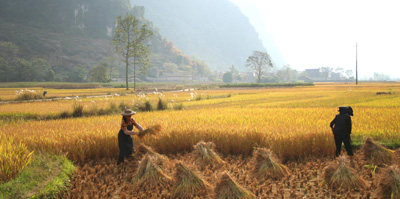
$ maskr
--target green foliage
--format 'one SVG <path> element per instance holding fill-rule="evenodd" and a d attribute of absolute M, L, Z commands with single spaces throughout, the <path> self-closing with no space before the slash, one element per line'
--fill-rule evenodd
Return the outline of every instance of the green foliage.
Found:
<path fill-rule="evenodd" d="M 229 72 L 225 72 L 223 75 L 223 82 L 228 83 L 232 83 L 233 81 L 232 72 L 228 71 Z"/>
<path fill-rule="evenodd" d="M 111 79 L 109 78 L 107 68 L 105 66 L 101 65 L 97 66 L 94 66 L 92 69 L 91 75 L 89 79 L 89 81 L 96 82 L 110 82 Z"/>
<path fill-rule="evenodd" d="M 64 74 L 63 80 L 69 82 L 84 82 L 89 71 L 87 67 L 83 65 L 79 64 L 77 65 L 76 65 L 70 70 Z"/>
<path fill-rule="evenodd" d="M 6 42 L 0 41 L 0 81 L 4 82 L 15 81 L 50 81 L 54 79 L 54 72 L 51 67 L 49 63 L 45 60 L 40 58 L 36 58 L 31 61 L 25 60 L 27 59 L 17 57 L 18 47 L 10 42 Z"/>

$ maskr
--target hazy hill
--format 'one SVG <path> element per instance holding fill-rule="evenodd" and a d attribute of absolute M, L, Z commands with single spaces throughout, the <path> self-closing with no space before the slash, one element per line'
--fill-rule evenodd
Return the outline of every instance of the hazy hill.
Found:
<path fill-rule="evenodd" d="M 255 50 L 265 50 L 259 37 L 253 26 L 249 22 L 248 18 L 244 16 L 237 6 L 228 0 L 192 0 L 188 1 L 176 0 L 131 0 L 131 5 L 140 5 L 145 7 L 145 15 L 149 20 L 153 21 L 154 25 L 159 28 L 159 32 L 169 40 L 173 41 L 177 47 L 187 54 L 193 55 L 200 59 L 204 60 L 213 68 L 225 70 L 233 64 L 238 69 L 245 70 L 244 64 L 248 56 Z"/>
<path fill-rule="evenodd" d="M 91 67 L 106 56 L 111 55 L 111 49 L 109 43 L 113 30 L 115 18 L 116 16 L 125 14 L 131 8 L 128 0 L 52 0 L 37 0 L 33 1 L 19 0 L 0 0 L 0 40 L 5 41 L 9 41 L 17 45 L 20 51 L 20 56 L 25 58 L 40 57 L 49 61 L 56 72 L 65 71 L 74 66 L 79 64 Z"/>
<path fill-rule="evenodd" d="M 63 81 L 63 77 L 77 66 L 87 68 L 82 71 L 90 71 L 89 69 L 108 56 L 113 56 L 112 47 L 110 44 L 114 30 L 116 16 L 120 15 L 124 16 L 128 12 L 133 13 L 144 21 L 149 24 L 149 27 L 154 29 L 154 36 L 152 42 L 152 64 L 162 70 L 164 62 L 176 64 L 178 71 L 182 66 L 186 71 L 188 66 L 204 67 L 204 63 L 198 63 L 187 56 L 157 32 L 150 21 L 143 18 L 144 9 L 139 7 L 133 9 L 128 0 L 36 0 L 32 1 L 20 0 L 0 0 L 0 41 L 8 41 L 17 45 L 19 49 L 19 57 L 29 59 L 39 57 L 48 60 L 61 81 Z"/>

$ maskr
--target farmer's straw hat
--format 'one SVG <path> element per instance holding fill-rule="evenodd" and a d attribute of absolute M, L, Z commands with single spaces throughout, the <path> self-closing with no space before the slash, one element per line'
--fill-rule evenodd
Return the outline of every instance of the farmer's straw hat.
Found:
<path fill-rule="evenodd" d="M 122 113 L 120 114 L 124 116 L 134 115 L 137 113 L 132 111 L 133 110 L 127 109 Z"/>

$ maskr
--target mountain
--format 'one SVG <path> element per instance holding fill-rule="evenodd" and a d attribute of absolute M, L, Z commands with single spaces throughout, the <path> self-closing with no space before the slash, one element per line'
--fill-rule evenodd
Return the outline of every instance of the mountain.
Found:
<path fill-rule="evenodd" d="M 0 0 L 0 41 L 8 41 L 16 44 L 19 48 L 19 57 L 30 58 L 38 57 L 43 58 L 50 62 L 56 72 L 60 73 L 64 72 L 77 65 L 83 65 L 86 67 L 91 67 L 107 56 L 112 55 L 110 44 L 116 16 L 126 14 L 131 8 L 130 4 L 128 0 L 37 0 L 33 1 L 19 0 Z"/>
<path fill-rule="evenodd" d="M 129 0 L 36 0 L 32 1 L 22 0 L 0 0 L 0 41 L 14 43 L 19 49 L 18 57 L 26 59 L 43 58 L 49 62 L 59 81 L 84 81 L 89 74 L 91 68 L 107 58 L 115 55 L 110 44 L 115 28 L 116 16 L 123 16 L 129 12 L 136 16 L 151 29 L 153 29 L 154 35 L 152 40 L 151 57 L 151 63 L 158 69 L 165 72 L 163 65 L 171 66 L 175 69 L 187 72 L 196 66 L 198 71 L 206 73 L 205 64 L 186 55 L 169 41 L 159 34 L 151 22 L 145 19 L 143 15 L 144 11 L 143 7 L 132 7 Z M 69 78 L 69 76 L 78 74 L 81 76 L 80 80 L 74 80 L 77 78 Z M 157 76 L 154 73 L 149 75 Z M 125 71 L 122 67 L 120 71 Z M 119 76 L 123 76 L 123 72 Z"/>
<path fill-rule="evenodd" d="M 167 38 L 168 40 L 173 41 L 176 46 L 184 52 L 207 62 L 213 69 L 226 70 L 232 65 L 241 71 L 246 70 L 245 63 L 248 56 L 255 50 L 266 51 L 260 39 L 258 34 L 247 18 L 236 5 L 227 0 L 193 0 L 189 1 L 175 0 L 131 0 L 131 5 L 145 6 L 145 17 L 154 23 L 154 26 L 158 27 L 160 34 Z"/>

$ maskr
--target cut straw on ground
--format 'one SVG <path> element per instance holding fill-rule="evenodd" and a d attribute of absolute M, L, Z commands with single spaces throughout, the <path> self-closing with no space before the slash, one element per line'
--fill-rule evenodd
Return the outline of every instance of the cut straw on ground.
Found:
<path fill-rule="evenodd" d="M 382 199 L 386 198 L 390 198 L 399 199 L 400 197 L 400 170 L 398 166 L 397 165 L 393 165 L 383 171 L 383 174 L 380 179 L 380 182 L 378 186 L 377 194 L 377 198 L 382 198 Z"/>
<path fill-rule="evenodd" d="M 365 180 L 358 176 L 353 168 L 351 168 L 349 160 L 344 156 L 340 156 L 337 163 L 333 164 L 332 163 L 324 169 L 324 178 L 325 182 L 329 185 L 330 188 L 335 189 L 341 189 L 339 188 L 347 189 L 351 189 L 358 188 L 356 189 L 366 188 L 367 186 Z"/>
<path fill-rule="evenodd" d="M 196 158 L 196 163 L 200 165 L 203 169 L 206 165 L 212 164 L 214 165 L 223 164 L 224 162 L 220 157 L 215 151 L 216 146 L 214 143 L 210 142 L 199 141 L 193 148 L 194 148 L 194 155 Z"/>
<path fill-rule="evenodd" d="M 216 186 L 215 190 L 216 196 L 219 199 L 253 199 L 257 197 L 252 193 L 244 188 L 231 178 L 231 176 L 226 172 L 224 172 L 224 173 L 221 178 L 221 179 Z"/>
<path fill-rule="evenodd" d="M 365 159 L 375 165 L 388 164 L 394 163 L 393 162 L 395 157 L 394 152 L 395 151 L 386 148 L 380 144 L 376 142 L 370 138 L 367 138 L 364 145 L 363 144 L 364 157 Z"/>
<path fill-rule="evenodd" d="M 159 157 L 149 156 L 151 155 L 146 154 L 142 159 L 139 164 L 139 166 L 136 174 L 132 182 L 141 187 L 144 183 L 145 184 L 152 186 L 156 186 L 160 183 L 167 183 L 172 180 L 169 176 L 164 173 L 161 166 L 160 167 L 160 162 Z"/>
<path fill-rule="evenodd" d="M 255 176 L 259 179 L 266 178 L 272 178 L 276 179 L 281 178 L 288 175 L 290 173 L 289 172 L 288 168 L 284 165 L 279 163 L 279 160 L 273 154 L 273 152 L 268 149 L 262 148 L 258 148 L 254 153 L 254 165 L 253 172 Z"/>
<path fill-rule="evenodd" d="M 209 194 L 210 190 L 211 189 L 209 184 L 200 176 L 180 162 L 179 161 L 176 165 L 176 171 L 175 175 L 176 183 L 172 190 L 171 195 L 175 198 L 188 199 L 200 197 L 202 198 L 207 196 Z"/>

